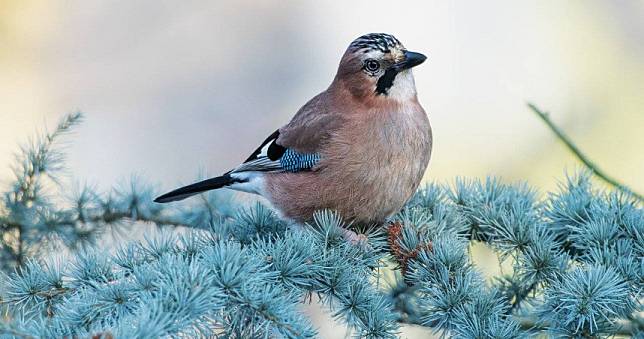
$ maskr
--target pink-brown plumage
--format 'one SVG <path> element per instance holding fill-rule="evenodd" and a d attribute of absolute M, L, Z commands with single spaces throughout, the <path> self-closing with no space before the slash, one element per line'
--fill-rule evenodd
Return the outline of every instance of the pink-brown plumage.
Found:
<path fill-rule="evenodd" d="M 315 210 L 326 209 L 337 210 L 345 219 L 359 223 L 378 223 L 400 210 L 419 185 L 430 159 L 432 142 L 431 128 L 426 114 L 415 96 L 409 100 L 401 101 L 376 97 L 357 98 L 346 89 L 342 77 L 335 79 L 330 88 L 313 99 L 300 110 L 292 122 L 280 129 L 280 144 L 306 152 L 321 152 L 321 160 L 310 172 L 288 173 L 269 173 L 266 177 L 267 198 L 288 218 L 299 222 L 309 220 Z"/>

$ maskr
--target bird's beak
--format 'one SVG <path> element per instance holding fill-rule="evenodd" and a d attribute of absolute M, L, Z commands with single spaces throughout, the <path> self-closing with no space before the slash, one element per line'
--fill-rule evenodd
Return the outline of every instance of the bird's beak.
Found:
<path fill-rule="evenodd" d="M 405 51 L 404 54 L 405 58 L 403 61 L 399 62 L 394 65 L 398 71 L 400 71 L 414 67 L 423 63 L 427 58 L 426 56 L 420 53 L 415 52 Z"/>

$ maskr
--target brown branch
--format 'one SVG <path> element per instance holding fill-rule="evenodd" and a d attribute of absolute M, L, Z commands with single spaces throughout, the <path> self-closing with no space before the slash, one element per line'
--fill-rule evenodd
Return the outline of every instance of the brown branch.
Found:
<path fill-rule="evenodd" d="M 621 183 L 608 175 L 603 171 L 585 155 L 581 151 L 564 132 L 551 121 L 547 112 L 542 111 L 532 103 L 527 103 L 528 107 L 544 122 L 578 159 L 598 177 L 610 185 L 632 196 L 640 201 L 644 202 L 644 196 L 634 191 L 627 186 Z"/>

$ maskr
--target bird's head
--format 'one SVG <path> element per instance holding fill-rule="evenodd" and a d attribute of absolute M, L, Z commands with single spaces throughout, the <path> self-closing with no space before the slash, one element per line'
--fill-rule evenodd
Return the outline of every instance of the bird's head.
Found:
<path fill-rule="evenodd" d="M 393 100 L 402 101 L 411 99 L 416 97 L 416 90 L 411 68 L 420 64 L 426 60 L 426 55 L 409 51 L 392 35 L 381 33 L 370 33 L 355 39 L 349 46 L 341 60 L 335 82 L 341 83 L 342 87 L 350 91 L 353 96 L 360 100 L 366 101 L 377 100 Z"/>

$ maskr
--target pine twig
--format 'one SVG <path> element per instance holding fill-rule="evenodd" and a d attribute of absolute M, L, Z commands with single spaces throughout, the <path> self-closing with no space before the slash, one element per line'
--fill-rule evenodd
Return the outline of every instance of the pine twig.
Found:
<path fill-rule="evenodd" d="M 549 328 L 548 324 L 540 323 L 538 319 L 531 317 L 518 317 L 520 326 L 522 330 L 526 331 L 539 332 L 547 332 Z M 616 323 L 617 328 L 613 334 L 619 336 L 629 337 L 633 335 L 635 329 L 638 325 L 636 320 L 630 320 Z"/>
<path fill-rule="evenodd" d="M 0 324 L 0 335 L 5 334 L 14 338 L 31 339 L 36 339 L 36 338 L 26 333 L 24 333 L 15 329 L 11 328 L 8 326 L 5 327 L 1 322 Z"/>
<path fill-rule="evenodd" d="M 644 196 L 634 191 L 627 186 L 621 183 L 608 175 L 603 171 L 584 154 L 581 151 L 563 131 L 550 120 L 548 113 L 541 110 L 532 103 L 527 103 L 528 107 L 540 118 L 542 119 L 551 130 L 583 164 L 587 167 L 598 177 L 610 185 L 634 197 L 640 201 L 644 202 Z"/>

